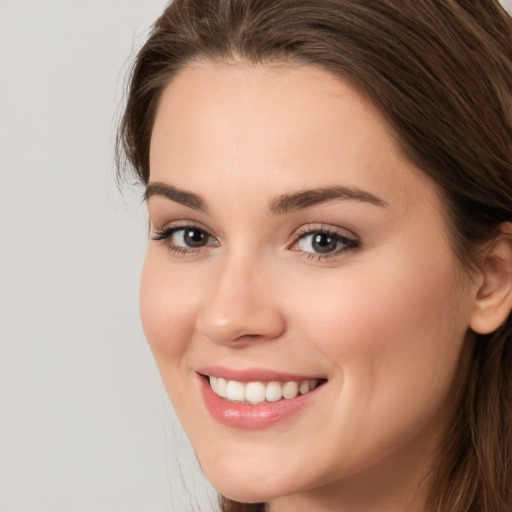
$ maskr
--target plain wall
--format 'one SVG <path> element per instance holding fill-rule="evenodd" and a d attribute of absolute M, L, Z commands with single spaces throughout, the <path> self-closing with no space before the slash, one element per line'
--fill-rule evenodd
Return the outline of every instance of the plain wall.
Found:
<path fill-rule="evenodd" d="M 165 6 L 165 0 L 0 0 L 0 512 L 134 512 L 211 510 L 212 491 L 198 472 L 196 460 L 171 410 L 140 326 L 137 301 L 139 275 L 146 242 L 146 215 L 140 203 L 140 190 L 133 186 L 120 195 L 114 181 L 113 150 L 116 112 L 119 108 L 127 63 L 144 38 L 145 30 Z M 199 506 L 193 508 L 196 494 Z"/>
<path fill-rule="evenodd" d="M 125 74 L 135 49 L 142 44 L 147 28 L 164 8 L 165 0 L 0 0 L 0 455 L 0 512 L 128 512 L 179 511 L 191 510 L 189 503 L 198 492 L 203 504 L 206 487 L 187 442 L 172 413 L 140 326 L 138 310 L 138 283 L 146 242 L 147 217 L 141 203 L 141 189 L 126 187 L 123 197 L 116 188 L 113 155 L 116 112 L 120 109 Z M 180 471 L 191 491 L 182 483 Z"/>

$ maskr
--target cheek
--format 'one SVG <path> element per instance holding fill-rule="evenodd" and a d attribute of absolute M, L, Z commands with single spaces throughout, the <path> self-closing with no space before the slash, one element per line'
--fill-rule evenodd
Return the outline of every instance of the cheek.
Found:
<path fill-rule="evenodd" d="M 390 418 L 392 411 L 413 410 L 422 403 L 436 407 L 451 393 L 460 366 L 462 347 L 467 330 L 470 307 L 463 291 L 454 282 L 454 264 L 448 254 L 432 254 L 421 257 L 406 251 L 392 251 L 388 247 L 386 257 L 376 253 L 365 262 L 361 260 L 339 272 L 334 279 L 327 277 L 323 281 L 310 282 L 306 289 L 315 291 L 299 301 L 296 318 L 307 318 L 302 328 L 308 335 L 309 341 L 334 366 L 333 371 L 343 384 L 345 404 L 353 418 L 362 403 L 375 412 L 386 409 Z"/>
<path fill-rule="evenodd" d="M 435 257 L 427 264 L 407 253 L 390 252 L 384 263 L 374 264 L 376 260 L 350 265 L 333 275 L 308 278 L 301 288 L 309 291 L 300 295 L 296 289 L 294 303 L 295 319 L 309 346 L 313 348 L 316 359 L 326 361 L 333 387 L 337 392 L 322 423 L 326 438 L 332 433 L 330 448 L 333 474 L 338 474 L 340 458 L 360 469 L 410 442 L 423 432 L 427 439 L 436 439 L 445 428 L 452 412 L 464 369 L 463 348 L 469 307 L 462 291 L 453 285 L 453 263 L 449 258 Z"/>
<path fill-rule="evenodd" d="M 331 354 L 349 356 L 352 351 L 384 354 L 389 351 L 394 351 L 399 345 L 408 350 L 428 351 L 437 345 L 445 345 L 443 340 L 450 339 L 456 332 L 459 339 L 466 330 L 469 305 L 460 286 L 454 283 L 455 266 L 449 255 L 439 254 L 424 255 L 420 259 L 414 253 L 388 249 L 384 255 L 376 252 L 365 261 L 361 260 L 338 271 L 334 277 L 326 274 L 321 280 L 317 275 L 312 275 L 309 285 L 302 283 L 302 289 L 310 291 L 297 301 L 301 312 L 298 316 L 307 318 L 311 333 L 324 333 L 324 336 L 316 336 L 317 343 Z"/>
<path fill-rule="evenodd" d="M 194 325 L 195 297 L 199 297 L 191 289 L 194 280 L 187 279 L 186 288 L 180 280 L 180 273 L 173 269 L 149 247 L 141 277 L 140 294 L 140 311 L 142 323 L 147 340 L 153 352 L 157 363 L 161 370 L 163 364 L 173 365 L 178 362 L 186 351 Z M 182 293 L 183 290 L 191 290 L 191 293 Z"/>

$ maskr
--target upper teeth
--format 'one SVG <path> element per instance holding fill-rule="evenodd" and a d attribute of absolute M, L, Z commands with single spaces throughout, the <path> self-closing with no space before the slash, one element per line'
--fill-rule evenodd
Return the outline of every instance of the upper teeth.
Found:
<path fill-rule="evenodd" d="M 217 395 L 230 401 L 248 402 L 252 404 L 277 401 L 282 398 L 289 399 L 295 398 L 300 394 L 305 394 L 317 387 L 318 383 L 318 379 L 310 379 L 298 382 L 297 381 L 281 382 L 272 381 L 267 383 L 261 382 L 250 382 L 244 383 L 236 381 L 210 376 L 209 381 L 212 389 Z"/>

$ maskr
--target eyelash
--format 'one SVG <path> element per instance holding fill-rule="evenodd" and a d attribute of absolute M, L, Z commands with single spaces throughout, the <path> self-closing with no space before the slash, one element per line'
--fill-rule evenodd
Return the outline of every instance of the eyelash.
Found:
<path fill-rule="evenodd" d="M 154 230 L 152 239 L 156 241 L 160 241 L 165 244 L 165 245 L 170 252 L 176 255 L 184 257 L 193 255 L 197 255 L 207 250 L 207 248 L 212 244 L 194 248 L 190 247 L 188 248 L 171 243 L 171 237 L 178 232 L 190 230 L 200 232 L 212 239 L 214 238 L 205 230 L 193 224 L 186 224 L 182 225 L 175 225 Z"/>
<path fill-rule="evenodd" d="M 290 249 L 300 253 L 305 258 L 320 261 L 341 255 L 342 253 L 356 251 L 361 247 L 361 243 L 360 239 L 356 237 L 352 238 L 347 237 L 332 229 L 327 228 L 323 225 L 316 227 L 311 225 L 307 225 L 302 227 L 293 234 L 293 242 L 287 247 Z M 201 227 L 191 224 L 186 224 L 176 226 L 176 225 L 153 230 L 152 240 L 163 242 L 168 250 L 174 254 L 183 257 L 198 255 L 208 250 L 209 247 L 218 245 L 218 241 L 214 244 L 207 244 L 196 248 L 177 245 L 170 242 L 172 236 L 181 231 L 185 232 L 187 230 L 199 232 L 210 239 L 215 240 L 214 237 Z M 329 237 L 337 244 L 341 244 L 343 246 L 331 252 L 323 253 L 310 252 L 292 248 L 308 237 L 313 235 L 321 235 Z"/>
<path fill-rule="evenodd" d="M 308 236 L 317 235 L 327 236 L 333 239 L 337 244 L 341 244 L 342 247 L 326 254 L 296 250 L 302 253 L 306 258 L 320 261 L 339 256 L 343 253 L 357 251 L 361 246 L 361 242 L 358 237 L 350 238 L 334 230 L 329 228 L 322 224 L 318 227 L 307 225 L 300 228 L 294 235 L 294 242 L 290 245 L 292 247 L 298 244 L 301 240 L 305 240 Z"/>

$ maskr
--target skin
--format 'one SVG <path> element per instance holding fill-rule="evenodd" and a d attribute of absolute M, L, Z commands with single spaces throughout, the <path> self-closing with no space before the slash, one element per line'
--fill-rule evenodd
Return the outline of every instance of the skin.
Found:
<path fill-rule="evenodd" d="M 467 334 L 481 282 L 463 273 L 452 252 L 437 187 L 403 156 L 386 122 L 354 89 L 325 71 L 311 67 L 280 64 L 261 66 L 199 62 L 181 71 L 164 92 L 155 121 L 150 153 L 151 183 L 164 183 L 201 196 L 205 209 L 190 207 L 156 193 L 148 199 L 151 233 L 141 284 L 141 312 L 144 329 L 169 395 L 209 481 L 224 495 L 243 502 L 271 501 L 271 511 L 425 511 L 430 470 L 456 405 L 457 395 L 464 377 L 471 343 Z M 214 420 L 205 407 L 197 382 L 197 369 L 205 365 L 220 365 L 232 368 L 265 368 L 290 373 L 323 377 L 328 380 L 313 402 L 288 418 L 266 429 L 253 430 L 230 428 Z M 269 206 L 276 197 L 301 190 L 337 186 L 356 188 L 380 198 L 382 205 L 355 199 L 335 199 L 284 213 L 272 212 Z M 359 241 L 361 246 L 320 257 L 302 234 L 323 227 Z M 175 225 L 192 225 L 211 235 L 207 246 L 190 250 L 180 237 L 153 241 L 155 231 Z"/>

